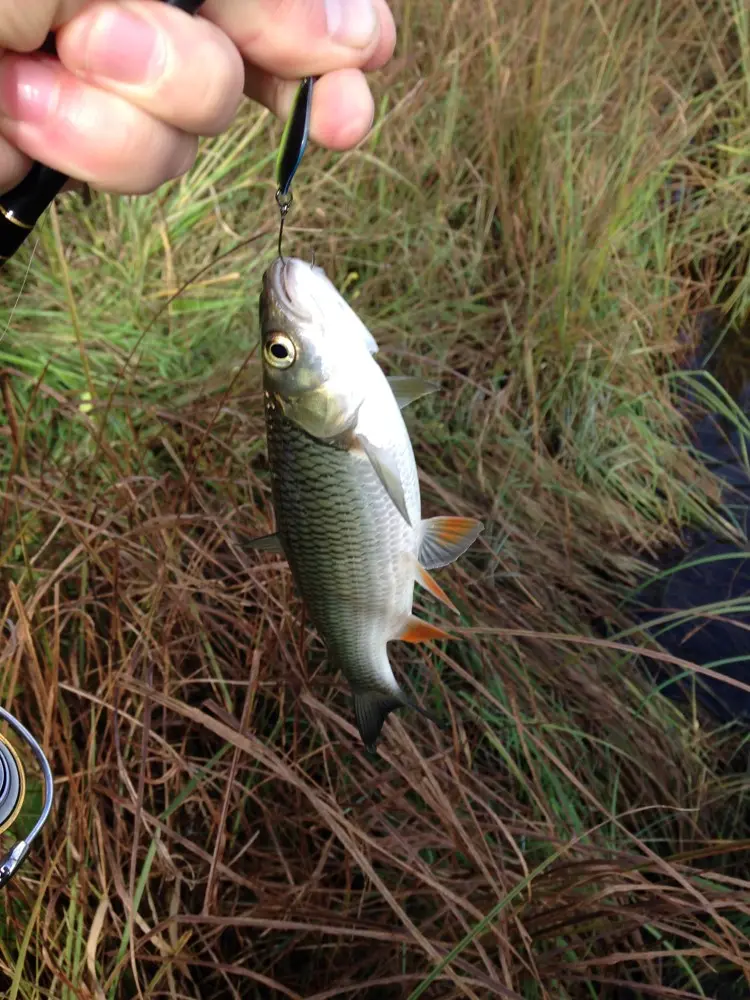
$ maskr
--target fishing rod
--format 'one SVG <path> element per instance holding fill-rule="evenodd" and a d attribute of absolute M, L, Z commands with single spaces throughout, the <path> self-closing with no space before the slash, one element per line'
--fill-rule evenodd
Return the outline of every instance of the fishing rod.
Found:
<path fill-rule="evenodd" d="M 18 251 L 30 234 L 40 218 L 70 178 L 63 173 L 39 162 L 34 162 L 29 172 L 19 184 L 0 198 L 0 267 Z M 189 14 L 196 14 L 204 0 L 160 0 L 168 5 L 182 10 Z M 41 50 L 53 56 L 56 52 L 53 35 L 50 35 Z"/>
<path fill-rule="evenodd" d="M 29 172 L 19 184 L 0 198 L 0 266 L 14 255 L 23 244 L 44 212 L 69 179 L 67 175 L 40 162 L 34 162 Z M 25 859 L 34 841 L 47 821 L 52 808 L 54 788 L 52 771 L 42 748 L 29 730 L 7 710 L 0 708 L 0 718 L 30 749 L 38 761 L 43 778 L 44 800 L 41 812 L 31 830 L 26 836 L 14 843 L 9 852 L 0 856 L 0 888 L 7 884 Z M 17 820 L 24 803 L 26 792 L 26 778 L 23 763 L 12 742 L 0 732 L 0 835 L 6 833 Z M 204 0 L 160 0 L 165 3 L 194 15 Z M 50 55 L 56 55 L 55 36 L 50 33 L 41 50 Z"/>

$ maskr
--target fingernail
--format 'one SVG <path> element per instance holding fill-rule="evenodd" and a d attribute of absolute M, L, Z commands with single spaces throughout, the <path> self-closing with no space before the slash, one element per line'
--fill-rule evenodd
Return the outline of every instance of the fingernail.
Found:
<path fill-rule="evenodd" d="M 377 28 L 377 18 L 372 0 L 325 0 L 328 33 L 338 43 L 356 48 L 364 48 L 370 44 Z"/>
<path fill-rule="evenodd" d="M 60 87 L 60 77 L 52 63 L 43 59 L 15 58 L 10 57 L 4 62 L 3 71 L 0 77 L 0 111 L 4 116 L 19 122 L 38 124 L 44 122 L 54 110 L 58 102 Z"/>
<path fill-rule="evenodd" d="M 92 16 L 87 25 L 81 25 L 89 37 L 78 41 L 85 45 L 85 69 L 93 75 L 123 83 L 138 84 L 147 83 L 158 78 L 163 73 L 166 56 L 166 51 L 162 33 L 150 22 L 126 9 L 120 7 L 105 10 L 96 17 Z"/>
<path fill-rule="evenodd" d="M 174 165 L 172 169 L 171 176 L 176 179 L 182 176 L 191 169 L 195 161 L 197 153 L 197 141 L 188 141 L 175 157 Z"/>

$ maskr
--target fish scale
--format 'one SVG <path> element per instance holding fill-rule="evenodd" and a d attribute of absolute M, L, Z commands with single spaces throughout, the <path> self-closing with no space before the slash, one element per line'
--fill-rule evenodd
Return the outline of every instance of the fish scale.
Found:
<path fill-rule="evenodd" d="M 347 450 L 315 439 L 286 419 L 270 394 L 266 393 L 266 422 L 277 530 L 311 620 L 326 642 L 332 662 L 343 672 L 355 690 L 366 685 L 391 694 L 397 689 L 388 686 L 382 674 L 386 639 L 392 638 L 402 620 L 409 616 L 412 602 L 414 577 L 403 557 L 407 553 L 416 554 L 415 531 L 402 519 L 373 470 Z M 419 497 L 408 497 L 409 509 L 419 508 Z"/>

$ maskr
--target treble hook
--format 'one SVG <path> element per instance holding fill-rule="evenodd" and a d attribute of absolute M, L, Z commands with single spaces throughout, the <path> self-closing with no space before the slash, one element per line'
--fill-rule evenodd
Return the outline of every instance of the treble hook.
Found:
<path fill-rule="evenodd" d="M 283 260 L 282 243 L 285 219 L 293 200 L 291 185 L 308 143 L 314 77 L 307 77 L 301 82 L 288 120 L 283 133 L 276 164 L 276 173 L 277 189 L 275 197 L 280 213 L 280 221 L 278 243 L 278 257 Z"/>

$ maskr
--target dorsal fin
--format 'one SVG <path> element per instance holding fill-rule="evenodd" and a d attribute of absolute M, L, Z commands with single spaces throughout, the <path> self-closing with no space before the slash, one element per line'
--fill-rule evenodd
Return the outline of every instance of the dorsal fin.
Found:
<path fill-rule="evenodd" d="M 416 400 L 439 390 L 439 386 L 418 377 L 408 376 L 389 376 L 387 380 L 401 410 Z"/>

